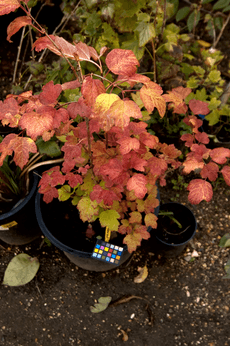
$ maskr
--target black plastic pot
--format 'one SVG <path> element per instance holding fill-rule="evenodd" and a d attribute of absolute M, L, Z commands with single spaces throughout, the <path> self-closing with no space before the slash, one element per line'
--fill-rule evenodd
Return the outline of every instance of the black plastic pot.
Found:
<path fill-rule="evenodd" d="M 184 249 L 188 243 L 194 236 L 196 232 L 197 226 L 196 218 L 190 209 L 184 205 L 177 203 L 171 202 L 160 205 L 160 211 L 166 211 L 173 212 L 173 216 L 182 226 L 182 228 L 177 227 L 175 222 L 167 216 L 159 215 L 158 218 L 158 226 L 155 234 L 158 250 L 162 254 L 166 257 L 175 257 L 179 255 Z"/>
<path fill-rule="evenodd" d="M 36 219 L 34 204 L 35 202 L 35 198 L 39 177 L 34 172 L 33 177 L 33 183 L 29 194 L 25 198 L 21 200 L 8 212 L 0 215 L 0 239 L 5 242 L 11 245 L 24 245 L 29 243 L 37 238 L 41 235 L 41 232 Z"/>
<path fill-rule="evenodd" d="M 86 270 L 99 272 L 103 271 L 107 271 L 118 267 L 110 263 L 107 263 L 91 258 L 92 252 L 86 251 L 81 251 L 78 249 L 71 247 L 71 245 L 65 245 L 70 241 L 66 239 L 68 238 L 66 226 L 58 226 L 64 228 L 60 237 L 60 232 L 59 232 L 51 227 L 53 229 L 49 229 L 44 221 L 44 217 L 43 212 L 48 206 L 42 200 L 41 193 L 37 192 L 35 203 L 35 208 L 37 220 L 43 234 L 49 239 L 51 243 L 64 252 L 67 257 L 75 264 L 79 267 Z M 119 266 L 126 262 L 130 258 L 132 254 L 128 252 L 126 244 L 123 253 Z M 84 226 L 81 220 L 78 218 L 74 232 L 75 233 L 80 232 L 82 227 Z M 159 211 L 159 207 L 155 209 L 155 214 L 157 215 Z M 120 244 L 114 244 L 116 245 L 123 246 L 122 242 L 123 238 L 121 238 Z M 77 237 L 77 242 L 80 243 L 80 235 L 79 237 L 79 241 Z M 58 202 L 59 204 L 65 202 Z M 158 199 L 159 197 L 159 191 L 158 193 Z M 52 215 L 49 217 L 52 218 Z M 113 240 L 110 242 L 113 243 Z M 59 233 L 59 235 L 56 234 Z"/>

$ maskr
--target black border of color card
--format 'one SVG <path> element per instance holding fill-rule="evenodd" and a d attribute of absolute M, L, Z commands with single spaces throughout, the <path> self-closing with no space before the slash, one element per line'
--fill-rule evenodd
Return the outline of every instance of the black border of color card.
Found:
<path fill-rule="evenodd" d="M 119 265 L 121 260 L 122 255 L 124 251 L 124 248 L 120 246 L 114 245 L 110 243 L 98 239 L 95 246 L 93 251 L 91 257 L 92 258 L 108 263 L 115 265 Z"/>

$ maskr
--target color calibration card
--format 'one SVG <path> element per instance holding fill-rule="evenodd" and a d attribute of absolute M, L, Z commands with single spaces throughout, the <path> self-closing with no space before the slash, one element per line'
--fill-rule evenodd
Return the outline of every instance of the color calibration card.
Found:
<path fill-rule="evenodd" d="M 105 262 L 110 263 L 115 265 L 119 265 L 124 249 L 123 247 L 120 247 L 109 243 L 102 240 L 97 240 L 97 242 L 94 249 L 92 254 L 91 257 L 102 261 Z"/>

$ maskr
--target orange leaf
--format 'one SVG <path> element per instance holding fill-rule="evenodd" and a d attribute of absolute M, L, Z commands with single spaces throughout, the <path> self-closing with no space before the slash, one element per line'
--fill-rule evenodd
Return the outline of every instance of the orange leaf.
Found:
<path fill-rule="evenodd" d="M 134 190 L 134 192 L 137 198 L 141 199 L 144 198 L 147 192 L 147 188 L 146 186 L 147 182 L 147 178 L 144 175 L 140 174 L 136 173 L 138 174 L 134 174 L 133 177 L 130 178 L 127 183 L 127 189 L 130 191 Z"/>
<path fill-rule="evenodd" d="M 27 164 L 29 157 L 29 152 L 36 153 L 37 151 L 37 147 L 33 140 L 29 138 L 23 137 L 19 137 L 18 135 L 14 134 L 10 134 L 4 138 L 0 145 L 0 150 L 1 154 L 0 159 L 0 165 L 2 165 L 4 160 L 7 155 L 11 155 L 14 150 L 14 157 L 13 159 L 17 166 L 18 166 L 22 169 Z"/>
<path fill-rule="evenodd" d="M 7 30 L 7 39 L 9 42 L 13 42 L 10 39 L 12 35 L 13 35 L 19 31 L 21 27 L 23 27 L 27 25 L 31 25 L 32 24 L 32 20 L 29 17 L 25 16 L 20 16 L 22 17 L 18 17 L 15 19 L 8 25 Z"/>
<path fill-rule="evenodd" d="M 190 192 L 189 193 L 188 199 L 190 203 L 195 205 L 200 203 L 203 200 L 210 202 L 212 198 L 213 194 L 212 185 L 208 182 L 201 179 L 193 179 L 189 184 L 187 188 Z"/>
<path fill-rule="evenodd" d="M 145 224 L 148 228 L 149 226 L 155 229 L 156 227 L 157 229 L 157 219 L 158 219 L 156 215 L 152 213 L 147 213 L 149 214 L 146 214 L 144 219 L 145 223 Z"/>
<path fill-rule="evenodd" d="M 137 247 L 141 245 L 142 235 L 138 233 L 133 232 L 127 235 L 126 236 L 123 241 L 124 244 L 127 244 L 129 254 L 130 253 L 131 253 L 137 249 Z"/>
<path fill-rule="evenodd" d="M 131 76 L 135 74 L 137 69 L 138 68 L 135 67 L 140 65 L 135 55 L 131 50 L 117 49 L 113 49 L 107 56 L 105 61 L 107 66 L 114 74 L 126 76 Z"/>
<path fill-rule="evenodd" d="M 141 283 L 147 278 L 148 274 L 148 270 L 146 266 L 142 267 L 144 268 L 138 267 L 139 275 L 134 278 L 134 282 L 137 283 Z"/>
<path fill-rule="evenodd" d="M 107 93 L 103 84 L 100 80 L 91 78 L 92 77 L 88 76 L 84 79 L 83 84 L 81 90 L 83 96 L 85 100 L 85 103 L 89 106 L 93 106 L 98 95 L 99 96 L 100 94 Z"/>
<path fill-rule="evenodd" d="M 157 108 L 160 115 L 162 117 L 164 116 L 166 109 L 166 102 L 163 96 L 160 96 L 163 92 L 162 88 L 157 84 L 153 82 L 149 82 L 140 89 L 140 96 L 145 106 L 145 107 L 149 113 L 152 113 L 155 107 Z"/>
<path fill-rule="evenodd" d="M 199 162 L 194 158 L 188 158 L 183 164 L 184 167 L 183 172 L 187 174 L 188 174 L 196 169 L 202 169 L 204 166 L 204 162 L 202 161 L 203 162 Z"/>
<path fill-rule="evenodd" d="M 129 223 L 136 223 L 141 224 L 142 222 L 142 216 L 140 212 L 136 211 L 130 213 Z"/>
<path fill-rule="evenodd" d="M 138 107 L 136 103 L 130 100 L 123 100 L 119 99 L 112 104 L 108 112 L 108 116 L 111 120 L 111 121 L 114 125 L 119 127 L 123 129 L 124 127 L 128 126 L 130 121 L 130 117 L 132 117 L 136 119 L 138 119 L 142 118 L 142 114 L 139 107 Z"/>
<path fill-rule="evenodd" d="M 124 76 L 122 75 L 118 76 L 118 77 L 117 81 L 126 82 L 128 82 L 132 88 L 136 83 L 140 83 L 145 84 L 149 82 L 150 82 L 150 78 L 140 74 L 135 74 L 131 76 Z"/>
<path fill-rule="evenodd" d="M 115 101 L 120 100 L 119 96 L 115 94 L 108 94 L 104 93 L 99 95 L 96 99 L 96 101 L 93 108 L 93 112 L 92 117 L 96 118 L 100 123 L 103 130 L 108 131 L 114 124 L 114 120 L 109 114 L 109 110 L 111 106 Z"/>

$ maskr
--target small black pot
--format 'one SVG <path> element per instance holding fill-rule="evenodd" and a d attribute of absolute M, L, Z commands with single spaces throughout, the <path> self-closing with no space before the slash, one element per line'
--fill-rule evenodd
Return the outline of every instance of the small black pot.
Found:
<path fill-rule="evenodd" d="M 159 252 L 163 254 L 166 257 L 174 257 L 179 255 L 184 249 L 188 243 L 194 236 L 196 232 L 197 227 L 197 223 L 194 215 L 190 209 L 184 205 L 177 203 L 171 202 L 160 205 L 160 211 L 166 211 L 173 212 L 175 218 L 182 226 L 182 228 L 179 228 L 176 223 L 171 220 L 168 216 L 158 215 L 158 226 L 155 235 L 158 248 Z"/>
<path fill-rule="evenodd" d="M 25 198 L 21 200 L 8 212 L 0 215 L 0 239 L 5 242 L 11 245 L 23 245 L 27 244 L 36 239 L 41 235 L 41 232 L 36 219 L 34 204 L 35 202 L 35 197 L 39 178 L 37 174 L 33 173 L 33 182 L 32 187 L 29 193 Z"/>
<path fill-rule="evenodd" d="M 90 257 L 94 248 L 95 242 L 93 244 L 89 244 L 89 249 L 92 245 L 92 249 L 85 250 L 85 247 L 81 244 L 86 240 L 81 238 L 81 231 L 86 228 L 86 226 L 77 215 L 75 206 L 72 215 L 64 220 L 60 220 L 59 224 L 55 226 L 51 224 L 57 216 L 53 214 L 53 209 L 50 213 L 52 207 L 51 204 L 64 208 L 64 202 L 60 202 L 55 200 L 49 204 L 45 204 L 42 200 L 41 193 L 37 192 L 35 203 L 36 216 L 42 233 L 51 241 L 51 243 L 64 252 L 67 257 L 75 264 L 79 267 L 86 270 L 99 272 L 106 271 L 119 267 L 110 263 L 106 263 Z M 127 246 L 122 246 L 123 236 L 119 234 L 115 241 L 111 239 L 111 243 L 123 247 L 124 251 L 119 266 L 126 262 L 130 258 L 132 254 L 128 252 Z M 156 208 L 155 213 L 157 215 L 160 208 Z M 73 226 L 72 219 L 74 219 L 75 225 Z M 159 191 L 158 193 L 158 199 L 159 197 Z M 67 211 L 71 213 L 71 210 Z"/>

